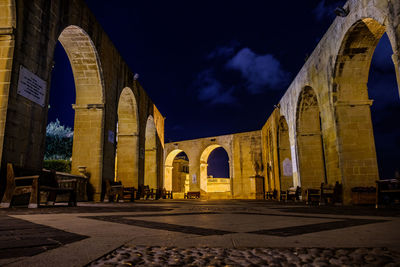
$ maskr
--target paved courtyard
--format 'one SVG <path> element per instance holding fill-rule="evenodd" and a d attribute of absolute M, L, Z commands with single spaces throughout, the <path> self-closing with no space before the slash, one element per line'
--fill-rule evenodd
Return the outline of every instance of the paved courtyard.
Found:
<path fill-rule="evenodd" d="M 186 201 L 162 200 L 158 201 L 138 201 L 134 203 L 106 203 L 100 204 L 80 203 L 78 207 L 71 208 L 58 206 L 49 208 L 31 209 L 16 208 L 0 210 L 0 266 L 113 266 L 124 265 L 163 266 L 167 265 L 214 266 L 258 266 L 262 265 L 283 266 L 341 265 L 400 266 L 400 208 L 396 207 L 376 210 L 372 207 L 338 207 L 334 206 L 310 207 L 297 203 L 288 203 L 284 204 L 264 201 L 200 201 L 196 200 Z"/>

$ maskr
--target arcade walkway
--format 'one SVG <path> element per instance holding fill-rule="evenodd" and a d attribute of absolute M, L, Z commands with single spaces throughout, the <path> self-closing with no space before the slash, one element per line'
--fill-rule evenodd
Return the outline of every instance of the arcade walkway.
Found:
<path fill-rule="evenodd" d="M 323 265 L 366 264 L 396 266 L 400 266 L 400 211 L 399 207 L 377 210 L 371 207 L 308 207 L 298 203 L 283 204 L 263 201 L 183 201 L 162 200 L 158 201 L 138 201 L 134 203 L 109 203 L 99 204 L 81 203 L 77 208 L 58 207 L 34 209 L 0 209 L 0 266 L 82 266 L 91 263 L 94 267 L 106 263 L 110 266 L 127 263 L 148 266 L 151 261 L 161 266 L 168 265 L 228 265 L 237 266 L 264 265 L 287 266 L 291 263 L 298 265 L 308 264 Z"/>

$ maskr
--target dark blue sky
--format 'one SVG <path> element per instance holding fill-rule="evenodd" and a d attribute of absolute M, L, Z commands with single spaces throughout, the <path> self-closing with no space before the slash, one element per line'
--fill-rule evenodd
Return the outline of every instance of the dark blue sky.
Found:
<path fill-rule="evenodd" d="M 282 1 L 230 1 L 226 0 L 212 1 L 165 1 L 85 0 L 131 69 L 140 75 L 139 81 L 166 118 L 165 132 L 166 142 L 255 130 L 261 129 L 276 104 L 315 47 L 334 19 L 333 9 L 345 2 L 332 0 Z M 374 57 L 369 84 L 370 98 L 376 99 L 372 111 L 378 154 L 386 155 L 380 160 L 385 162 L 392 161 L 390 171 L 392 172 L 400 156 L 395 150 L 400 151 L 400 128 L 389 121 L 398 120 L 400 102 L 396 87 L 393 64 L 390 58 L 392 53 L 387 38 L 383 38 Z M 75 96 L 71 71 L 62 47 L 58 47 L 55 56 L 55 66 L 52 83 L 49 120 L 60 119 L 61 123 L 73 126 L 73 112 L 70 108 Z"/>

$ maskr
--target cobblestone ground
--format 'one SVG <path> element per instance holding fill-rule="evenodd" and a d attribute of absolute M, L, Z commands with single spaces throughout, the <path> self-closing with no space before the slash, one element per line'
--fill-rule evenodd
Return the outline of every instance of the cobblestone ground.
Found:
<path fill-rule="evenodd" d="M 381 266 L 400 266 L 400 253 L 394 252 L 384 248 L 337 248 L 333 249 L 329 248 L 257 248 L 237 249 L 215 248 L 188 248 L 129 246 L 122 246 L 122 247 L 103 257 L 91 263 L 89 266 Z"/>

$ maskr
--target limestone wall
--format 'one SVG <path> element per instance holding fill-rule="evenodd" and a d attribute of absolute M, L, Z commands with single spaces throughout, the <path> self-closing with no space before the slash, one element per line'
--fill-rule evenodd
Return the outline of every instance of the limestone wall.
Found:
<path fill-rule="evenodd" d="M 397 76 L 399 78 L 399 31 L 400 1 L 390 0 L 349 0 L 344 7 L 350 13 L 345 17 L 337 17 L 293 81 L 280 101 L 280 113 L 288 120 L 290 143 L 292 150 L 294 184 L 302 184 L 302 175 L 299 160 L 300 151 L 298 145 L 298 116 L 300 111 L 299 98 L 305 87 L 310 87 L 315 92 L 321 119 L 322 147 L 325 164 L 326 181 L 332 183 L 338 181 L 343 183 L 345 190 L 345 203 L 349 202 L 351 186 L 374 185 L 375 180 L 379 179 L 378 175 L 372 127 L 369 110 L 370 102 L 368 98 L 367 90 L 368 72 L 371 58 L 376 45 L 385 30 L 390 40 L 394 52 L 393 59 Z M 311 159 L 306 161 L 310 163 Z"/>
<path fill-rule="evenodd" d="M 164 184 L 173 184 L 167 179 L 171 179 L 172 175 L 167 174 L 172 172 L 170 164 L 174 157 L 181 151 L 185 152 L 189 159 L 190 191 L 200 191 L 203 198 L 226 198 L 249 199 L 261 198 L 263 194 L 262 189 L 263 179 L 262 174 L 263 164 L 262 166 L 260 131 L 250 132 L 189 140 L 165 144 L 165 158 L 168 158 L 165 168 Z M 227 186 L 222 184 L 217 186 L 212 183 L 207 183 L 207 160 L 209 155 L 214 149 L 222 146 L 226 151 L 229 158 L 230 180 L 230 190 L 229 194 L 212 195 L 214 191 L 226 191 Z M 208 184 L 212 187 L 208 191 Z"/>
<path fill-rule="evenodd" d="M 75 80 L 77 100 L 74 107 L 76 114 L 72 172 L 76 174 L 78 165 L 86 166 L 91 175 L 91 182 L 96 192 L 95 199 L 99 200 L 103 179 L 114 179 L 115 142 L 118 100 L 123 89 L 127 87 L 132 91 L 137 103 L 138 123 L 138 147 L 139 159 L 138 163 L 139 183 L 143 182 L 144 168 L 144 152 L 146 120 L 150 114 L 157 119 L 157 158 L 160 167 L 163 160 L 163 118 L 139 83 L 132 78 L 134 74 L 126 64 L 83 0 L 62 1 L 58 0 L 51 1 L 27 0 L 8 1 L 0 0 L 0 56 L 0 115 L 0 149 L 2 170 L 8 161 L 26 168 L 40 169 L 43 162 L 45 133 L 49 95 L 49 90 L 55 45 L 60 40 L 70 60 Z M 44 106 L 39 105 L 23 97 L 16 92 L 21 65 L 47 83 Z M 158 168 L 158 181 L 161 182 L 162 168 Z"/>

